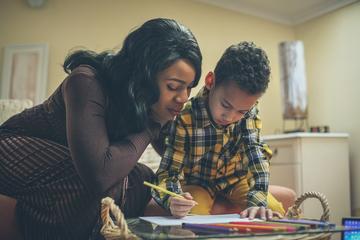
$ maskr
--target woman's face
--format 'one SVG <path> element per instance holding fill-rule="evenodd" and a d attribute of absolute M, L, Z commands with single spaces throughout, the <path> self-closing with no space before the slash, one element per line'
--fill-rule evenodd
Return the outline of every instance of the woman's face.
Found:
<path fill-rule="evenodd" d="M 155 120 L 163 125 L 168 121 L 174 119 L 175 116 L 179 114 L 184 104 L 188 99 L 195 77 L 195 71 L 194 67 L 190 63 L 190 62 L 184 59 L 180 59 L 175 62 L 169 67 L 162 71 L 158 74 L 157 79 L 159 85 L 160 93 L 159 100 L 151 107 L 152 111 L 152 116 Z"/>

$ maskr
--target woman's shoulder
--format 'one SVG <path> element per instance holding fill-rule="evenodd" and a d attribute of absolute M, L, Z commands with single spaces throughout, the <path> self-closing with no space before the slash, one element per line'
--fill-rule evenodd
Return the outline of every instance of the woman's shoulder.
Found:
<path fill-rule="evenodd" d="M 77 67 L 73 69 L 69 75 L 69 77 L 73 76 L 77 76 L 82 75 L 85 77 L 92 79 L 96 79 L 97 75 L 97 72 L 95 68 L 89 65 L 82 64 Z"/>
<path fill-rule="evenodd" d="M 64 92 L 75 91 L 73 92 L 80 91 L 80 92 L 87 91 L 92 90 L 90 89 L 97 90 L 101 90 L 101 88 L 98 75 L 96 69 L 88 65 L 80 65 L 72 70 L 68 77 L 65 80 L 62 87 Z"/>
<path fill-rule="evenodd" d="M 96 69 L 89 65 L 86 65 L 82 64 L 84 65 L 79 65 L 79 66 L 73 69 L 69 75 L 66 80 L 68 82 L 77 82 L 80 84 L 98 83 L 99 82 L 98 75 Z"/>

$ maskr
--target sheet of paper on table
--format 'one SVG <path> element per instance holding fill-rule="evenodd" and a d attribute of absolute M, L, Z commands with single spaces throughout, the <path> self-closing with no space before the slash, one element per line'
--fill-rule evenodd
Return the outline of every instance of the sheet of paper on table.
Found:
<path fill-rule="evenodd" d="M 182 223 L 194 223 L 198 224 L 217 223 L 226 223 L 234 221 L 240 222 L 241 221 L 247 222 L 252 221 L 263 221 L 259 219 L 250 220 L 247 218 L 240 218 L 240 214 L 224 214 L 222 215 L 190 215 L 183 218 L 176 218 L 172 216 L 158 216 L 144 217 L 140 217 L 140 219 L 156 224 L 162 226 L 175 226 L 182 225 Z"/>

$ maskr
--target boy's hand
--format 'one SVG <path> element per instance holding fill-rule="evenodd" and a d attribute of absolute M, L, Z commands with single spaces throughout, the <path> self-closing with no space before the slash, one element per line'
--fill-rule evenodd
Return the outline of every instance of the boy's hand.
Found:
<path fill-rule="evenodd" d="M 198 204 L 197 203 L 197 202 L 193 200 L 193 198 L 190 193 L 186 193 L 188 192 L 184 193 L 181 195 L 185 198 L 174 197 L 170 197 L 169 199 L 170 205 L 170 211 L 172 215 L 178 218 L 181 218 L 187 215 L 192 208 L 193 207 Z"/>
<path fill-rule="evenodd" d="M 254 217 L 258 217 L 264 220 L 270 220 L 275 216 L 279 218 L 281 218 L 283 217 L 280 213 L 276 212 L 274 212 L 270 209 L 263 207 L 249 207 L 240 213 L 241 217 L 244 218 L 248 217 L 250 220 L 256 218 Z"/>

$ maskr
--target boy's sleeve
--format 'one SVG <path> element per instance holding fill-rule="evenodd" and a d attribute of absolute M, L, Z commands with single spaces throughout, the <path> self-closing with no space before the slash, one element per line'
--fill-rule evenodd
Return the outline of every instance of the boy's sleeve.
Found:
<path fill-rule="evenodd" d="M 248 114 L 241 123 L 241 137 L 243 142 L 244 150 L 249 161 L 248 169 L 251 173 L 250 179 L 248 179 L 250 189 L 248 193 L 248 207 L 257 206 L 267 206 L 267 197 L 269 181 L 269 161 L 272 155 L 270 148 L 265 143 L 261 141 L 260 137 L 261 125 L 261 121 L 258 115 L 258 110 L 255 106 Z"/>
<path fill-rule="evenodd" d="M 165 139 L 165 151 L 163 156 L 158 170 L 156 174 L 155 184 L 170 191 L 180 194 L 182 193 L 181 185 L 180 184 L 179 179 L 182 174 L 183 165 L 187 157 L 186 148 L 187 144 L 187 132 L 179 116 L 171 125 L 169 129 L 168 135 Z M 157 203 L 164 207 L 165 209 L 169 209 L 169 195 L 159 191 L 152 189 L 152 195 Z"/>

